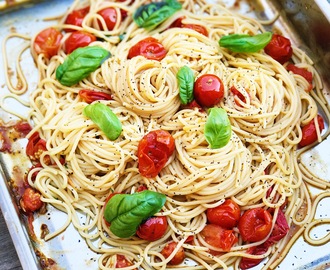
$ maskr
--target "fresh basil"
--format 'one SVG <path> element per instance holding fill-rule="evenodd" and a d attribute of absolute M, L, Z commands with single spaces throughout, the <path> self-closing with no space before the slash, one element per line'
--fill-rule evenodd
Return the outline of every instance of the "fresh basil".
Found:
<path fill-rule="evenodd" d="M 77 83 L 81 80 L 87 77 L 90 73 L 94 71 L 107 59 L 111 56 L 110 52 L 100 47 L 96 46 L 86 46 L 88 47 L 79 48 L 73 51 L 65 60 L 56 70 L 56 79 L 63 85 L 67 86 L 71 86 Z"/>
<path fill-rule="evenodd" d="M 117 194 L 112 197 L 105 206 L 104 215 L 105 220 L 111 224 L 110 227 L 111 232 L 117 236 L 123 238 L 127 238 L 135 234 L 138 227 L 143 221 L 152 216 L 156 213 L 159 212 L 165 203 L 167 197 L 163 194 L 147 190 L 142 192 L 138 192 L 131 194 Z"/>
<path fill-rule="evenodd" d="M 222 37 L 219 41 L 219 45 L 222 47 L 228 48 L 230 50 L 234 52 L 238 52 L 249 53 L 256 52 L 262 49 L 270 42 L 272 37 L 272 33 L 270 32 L 266 32 L 252 36 L 244 34 L 233 34 L 225 36 Z"/>
<path fill-rule="evenodd" d="M 193 100 L 194 96 L 193 94 L 194 86 L 194 81 L 195 79 L 193 71 L 187 66 L 182 66 L 179 70 L 176 76 L 178 81 L 179 89 L 179 94 L 181 103 L 185 105 L 189 103 Z"/>
<path fill-rule="evenodd" d="M 207 141 L 212 149 L 215 149 L 220 148 L 226 145 L 229 141 L 231 137 L 231 125 L 227 114 L 225 110 L 221 108 L 212 108 L 208 110 L 208 115 L 206 123 L 204 129 L 204 134 Z"/>
<path fill-rule="evenodd" d="M 113 141 L 117 139 L 120 135 L 122 131 L 122 125 L 120 121 L 116 115 L 112 111 L 109 107 L 102 103 L 94 103 L 86 106 L 83 111 L 83 114 L 89 118 L 104 132 L 107 137 L 108 138 Z"/>
<path fill-rule="evenodd" d="M 139 27 L 144 28 L 148 30 L 152 30 L 153 29 L 173 15 L 174 13 L 182 8 L 181 4 L 175 0 L 167 0 L 159 2 L 151 3 L 140 6 L 136 11 L 133 16 L 134 21 Z"/>

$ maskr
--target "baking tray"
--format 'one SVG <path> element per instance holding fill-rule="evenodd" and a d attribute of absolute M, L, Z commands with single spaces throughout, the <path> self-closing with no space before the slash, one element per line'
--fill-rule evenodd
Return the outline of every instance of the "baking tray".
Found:
<path fill-rule="evenodd" d="M 72 226 L 59 236 L 45 243 L 41 241 L 35 241 L 29 237 L 25 219 L 21 215 L 17 206 L 16 201 L 10 189 L 9 183 L 13 176 L 13 169 L 16 165 L 29 167 L 27 158 L 0 153 L 1 172 L 0 185 L 0 205 L 23 268 L 29 270 L 44 269 L 45 260 L 50 259 L 56 263 L 56 269 L 97 269 L 97 262 L 98 256 L 88 248 Z M 264 20 L 272 18 L 277 14 L 281 15 L 274 26 L 289 37 L 295 45 L 305 50 L 312 59 L 321 75 L 325 88 L 327 101 L 330 102 L 330 4 L 327 0 L 310 1 L 288 0 L 268 1 L 262 0 L 249 2 L 253 8 L 245 2 L 227 0 L 228 4 L 236 8 L 238 3 L 239 8 L 250 16 L 254 16 Z M 52 1 L 21 1 L 21 6 L 9 7 L 0 11 L 0 40 L 13 31 L 23 34 L 30 35 L 36 33 L 47 26 L 52 25 L 53 21 L 43 21 L 44 18 L 63 14 L 73 1 L 69 0 L 57 0 Z M 330 269 L 330 243 L 322 246 L 309 246 L 300 237 L 280 265 L 280 269 Z M 302 156 L 301 162 L 312 170 L 320 177 L 330 181 L 330 140 L 327 139 Z M 34 226 L 36 235 L 40 235 L 40 225 L 46 222 L 49 227 L 57 227 L 56 221 L 64 218 L 63 214 L 50 207 L 46 215 L 35 216 Z M 22 57 L 22 65 L 28 67 L 25 74 L 29 79 L 28 92 L 20 97 L 27 101 L 29 92 L 37 85 L 37 74 L 31 57 L 27 51 Z M 4 105 L 22 115 L 26 114 L 26 109 L 22 107 L 13 99 L 6 99 Z M 317 211 L 318 216 L 330 215 L 329 209 L 330 199 L 327 199 Z M 8 91 L 5 80 L 4 72 L 0 72 L 0 78 L 1 96 L 7 95 Z M 24 41 L 17 41 L 14 46 L 10 46 L 8 51 L 9 55 L 14 55 L 18 47 L 25 45 Z M 14 143 L 14 149 L 24 151 L 26 140 L 22 139 Z M 0 118 L 4 120 L 9 121 L 17 118 L 0 110 Z M 310 165 L 310 156 L 317 157 L 317 162 Z M 0 54 L 0 63 L 4 62 L 2 54 Z M 329 128 L 328 122 L 325 128 Z"/>

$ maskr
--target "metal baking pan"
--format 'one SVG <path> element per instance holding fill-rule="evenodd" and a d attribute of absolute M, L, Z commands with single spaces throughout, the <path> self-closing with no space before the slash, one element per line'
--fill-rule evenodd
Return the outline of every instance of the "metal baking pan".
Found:
<path fill-rule="evenodd" d="M 36 269 L 44 269 L 47 258 L 56 263 L 57 267 L 61 269 L 97 269 L 97 261 L 98 255 L 89 249 L 72 226 L 59 236 L 45 243 L 32 240 L 28 234 L 25 219 L 21 216 L 10 188 L 9 183 L 13 176 L 13 168 L 17 165 L 26 164 L 27 160 L 0 152 L 1 173 L 0 182 L 0 205 L 23 268 L 31 270 Z M 322 77 L 325 88 L 328 104 L 330 102 L 330 1 L 322 0 L 313 1 L 309 0 L 259 0 L 257 1 L 250 1 L 253 7 L 245 10 L 250 14 L 264 20 L 273 18 L 276 14 L 280 15 L 275 24 L 269 27 L 275 27 L 291 38 L 294 44 L 304 50 L 313 60 Z M 28 35 L 36 33 L 41 29 L 53 23 L 42 18 L 60 15 L 64 13 L 73 1 L 69 0 L 54 0 L 52 1 L 21 1 L 20 5 L 14 8 L 7 6 L 0 10 L 0 34 L 1 40 L 12 31 Z M 299 239 L 281 264 L 281 269 L 328 269 L 330 264 L 330 243 L 320 247 L 307 245 L 303 239 Z M 312 169 L 321 177 L 330 181 L 330 150 L 330 140 L 328 138 L 309 152 L 306 157 L 301 160 L 307 164 L 309 155 L 318 156 L 318 163 Z M 56 227 L 56 220 L 63 220 L 62 214 L 51 207 L 47 215 L 42 215 L 35 217 L 34 227 L 36 231 L 36 235 L 40 235 L 40 226 L 44 223 Z M 24 64 L 29 66 L 28 74 L 30 91 L 36 84 L 37 80 L 33 66 L 33 62 L 27 53 L 21 56 Z M 0 72 L 1 95 L 5 95 L 9 92 L 6 86 L 4 72 Z M 21 110 L 13 100 L 5 100 L 6 106 L 13 106 L 14 110 L 22 114 L 27 113 Z M 17 149 L 24 149 L 26 140 L 20 140 L 14 144 Z M 0 109 L 0 118 L 8 121 L 13 118 Z M 225 1 L 236 3 L 235 8 L 244 6 L 243 1 Z M 320 211 L 321 215 L 324 211 L 330 212 L 325 206 Z M 0 54 L 0 63 L 4 62 L 2 53 Z M 21 97 L 27 100 L 28 93 Z"/>

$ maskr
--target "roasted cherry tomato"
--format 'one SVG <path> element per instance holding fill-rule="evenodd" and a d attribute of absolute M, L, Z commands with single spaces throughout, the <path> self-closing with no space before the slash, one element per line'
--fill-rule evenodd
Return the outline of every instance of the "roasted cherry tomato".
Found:
<path fill-rule="evenodd" d="M 240 262 L 239 268 L 243 270 L 251 268 L 259 264 L 263 259 L 254 259 L 243 257 Z M 258 245 L 260 246 L 255 246 L 248 248 L 247 253 L 253 255 L 261 255 L 267 252 L 268 248 L 263 245 Z"/>
<path fill-rule="evenodd" d="M 206 28 L 204 26 L 196 24 L 188 24 L 182 23 L 182 20 L 186 18 L 185 17 L 181 17 L 177 19 L 171 24 L 170 28 L 176 27 L 179 28 L 188 28 L 196 31 L 205 36 L 208 36 L 208 32 Z"/>
<path fill-rule="evenodd" d="M 86 89 L 83 89 L 79 91 L 79 95 L 85 102 L 90 104 L 91 103 L 98 100 L 112 100 L 112 96 L 108 94 L 103 92 Z"/>
<path fill-rule="evenodd" d="M 76 49 L 81 47 L 85 47 L 89 45 L 91 43 L 95 41 L 96 41 L 96 37 L 94 35 L 87 32 L 81 31 L 75 31 L 67 38 L 64 44 L 64 50 L 66 54 L 69 54 Z"/>
<path fill-rule="evenodd" d="M 309 145 L 317 141 L 317 133 L 315 124 L 314 119 L 302 128 L 302 138 L 298 145 L 301 147 L 305 147 L 303 146 Z M 320 132 L 324 129 L 324 122 L 323 118 L 319 115 L 318 114 L 317 119 Z"/>
<path fill-rule="evenodd" d="M 116 263 L 115 268 L 124 268 L 130 266 L 131 266 L 134 264 L 128 260 L 124 255 L 117 254 L 116 257 Z"/>
<path fill-rule="evenodd" d="M 213 74 L 204 74 L 197 79 L 194 84 L 194 96 L 197 102 L 202 106 L 211 107 L 219 103 L 222 98 L 223 98 L 224 94 L 224 86 L 220 78 Z"/>
<path fill-rule="evenodd" d="M 66 21 L 65 19 L 65 24 L 68 24 L 81 27 L 82 25 L 83 20 L 88 13 L 89 13 L 90 7 L 88 6 L 83 8 L 82 9 L 74 10 L 70 13 L 67 16 Z M 72 29 L 64 29 L 68 32 L 75 31 Z"/>
<path fill-rule="evenodd" d="M 306 79 L 309 83 L 310 85 L 308 89 L 305 90 L 309 91 L 312 90 L 313 86 L 312 83 L 313 79 L 313 75 L 312 72 L 308 71 L 307 69 L 298 67 L 292 64 L 288 64 L 286 67 L 287 70 L 293 72 L 293 73 L 301 76 Z"/>
<path fill-rule="evenodd" d="M 177 265 L 183 262 L 185 258 L 185 253 L 183 247 L 181 246 L 175 255 L 169 262 L 170 265 Z M 167 243 L 161 252 L 162 255 L 166 258 L 168 258 L 173 252 L 177 245 L 177 243 L 173 241 L 168 243 Z"/>
<path fill-rule="evenodd" d="M 166 56 L 167 52 L 163 45 L 156 39 L 152 37 L 148 37 L 140 41 L 131 47 L 128 53 L 128 59 L 130 59 L 134 57 L 139 55 L 143 56 L 148 59 L 160 61 L 161 60 Z"/>
<path fill-rule="evenodd" d="M 254 209 L 250 209 L 244 212 L 239 221 L 238 226 L 239 231 L 242 237 L 243 241 L 248 242 L 256 242 L 261 240 L 265 238 L 270 233 L 272 226 L 272 217 L 269 212 L 262 208 L 256 208 Z"/>
<path fill-rule="evenodd" d="M 143 137 L 139 143 L 138 148 L 138 163 L 139 171 L 143 176 L 148 177 L 155 177 L 159 173 L 166 163 L 171 155 L 173 154 L 175 147 L 174 143 L 174 139 L 170 133 L 164 130 L 156 130 L 150 132 Z"/>
<path fill-rule="evenodd" d="M 210 245 L 214 247 L 223 249 L 225 251 L 229 251 L 234 244 L 237 243 L 238 239 L 232 230 L 229 230 L 225 229 L 218 225 L 214 224 L 207 224 L 201 232 L 201 234 L 205 241 L 206 242 Z"/>
<path fill-rule="evenodd" d="M 166 217 L 162 216 L 156 216 L 148 219 L 137 228 L 139 229 L 135 232 L 140 238 L 149 241 L 155 241 L 161 238 L 165 233 L 167 229 L 168 225 Z"/>
<path fill-rule="evenodd" d="M 23 211 L 27 213 L 36 211 L 40 209 L 43 205 L 44 204 L 41 200 L 41 194 L 36 190 L 30 187 L 28 187 L 24 192 L 21 198 L 20 202 L 21 208 L 22 206 Z"/>
<path fill-rule="evenodd" d="M 107 29 L 109 31 L 113 30 L 115 26 L 118 19 L 117 13 L 115 8 L 111 7 L 100 10 L 100 11 L 96 12 L 104 19 Z M 101 22 L 99 21 L 98 23 L 101 30 L 105 30 Z"/>
<path fill-rule="evenodd" d="M 264 49 L 265 53 L 267 54 L 280 63 L 283 64 L 291 59 L 293 52 L 290 40 L 286 38 L 281 35 L 275 34 L 273 34 L 271 41 L 268 43 Z"/>
<path fill-rule="evenodd" d="M 15 130 L 24 136 L 26 136 L 32 129 L 31 125 L 27 122 L 23 121 L 20 121 L 16 123 L 14 127 Z"/>
<path fill-rule="evenodd" d="M 46 141 L 40 138 L 39 134 L 40 133 L 36 132 L 29 138 L 26 148 L 26 153 L 29 158 L 34 161 L 38 161 L 40 158 L 41 153 L 47 150 L 46 145 Z"/>
<path fill-rule="evenodd" d="M 212 224 L 216 224 L 226 229 L 231 229 L 235 226 L 237 225 L 238 221 L 240 218 L 240 209 L 236 202 L 230 199 L 226 199 L 224 203 L 214 208 L 211 208 L 207 209 L 207 217 L 208 221 Z"/>
<path fill-rule="evenodd" d="M 286 236 L 289 230 L 289 226 L 285 216 L 282 210 L 279 210 L 275 224 L 271 234 L 264 244 L 267 248 L 268 247 L 279 241 Z"/>
<path fill-rule="evenodd" d="M 50 58 L 58 53 L 59 47 L 60 49 L 60 44 L 62 37 L 62 36 L 61 32 L 52 27 L 43 30 L 37 35 L 34 41 L 34 49 L 37 54 L 39 54 L 44 53 L 45 57 Z"/>

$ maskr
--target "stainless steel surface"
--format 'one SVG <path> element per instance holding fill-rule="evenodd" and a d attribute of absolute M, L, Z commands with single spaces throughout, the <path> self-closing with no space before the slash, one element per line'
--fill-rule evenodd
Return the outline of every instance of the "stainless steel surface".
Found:
<path fill-rule="evenodd" d="M 276 28 L 282 31 L 291 38 L 296 45 L 307 51 L 312 57 L 323 77 L 328 95 L 328 102 L 330 102 L 330 22 L 330 4 L 325 0 L 312 1 L 284 0 L 274 1 L 258 0 L 260 1 L 252 1 L 255 6 L 254 12 L 262 19 L 271 19 L 278 11 L 281 16 L 275 24 Z M 6 179 L 10 179 L 12 163 L 5 155 L 1 154 L 2 178 L 0 182 L 0 206 L 23 269 L 31 270 L 36 269 L 41 269 L 36 259 L 34 248 L 39 248 L 48 256 L 54 259 L 63 269 L 96 269 L 98 256 L 88 249 L 72 226 L 64 233 L 58 237 L 46 243 L 33 243 L 28 237 L 25 225 L 20 216 L 18 210 L 13 201 Z M 54 23 L 41 21 L 44 17 L 62 14 L 72 2 L 71 0 L 43 1 L 37 5 L 0 14 L 0 35 L 1 39 L 12 30 L 13 25 L 16 31 L 23 34 L 34 34 L 47 25 Z M 323 247 L 311 247 L 306 245 L 303 240 L 299 240 L 281 265 L 281 269 L 315 269 L 316 266 L 325 270 L 330 261 L 330 243 Z M 321 170 L 330 182 L 330 160 L 329 151 L 325 151 L 330 148 L 330 140 L 328 139 L 313 150 L 315 155 L 319 155 L 324 164 Z M 50 207 L 49 216 L 37 216 L 35 226 L 37 236 L 41 224 L 46 222 L 52 226 L 57 227 L 56 221 L 64 219 L 63 215 Z M 28 74 L 31 81 L 29 87 L 32 91 L 36 79 L 32 68 Z M 0 74 L 0 80 L 1 92 L 5 90 L 4 74 Z M 6 117 L 0 110 L 0 118 Z M 0 269 L 6 270 L 0 263 Z M 0 54 L 0 64 L 3 58 Z M 50 215 L 52 220 L 47 221 Z"/>

